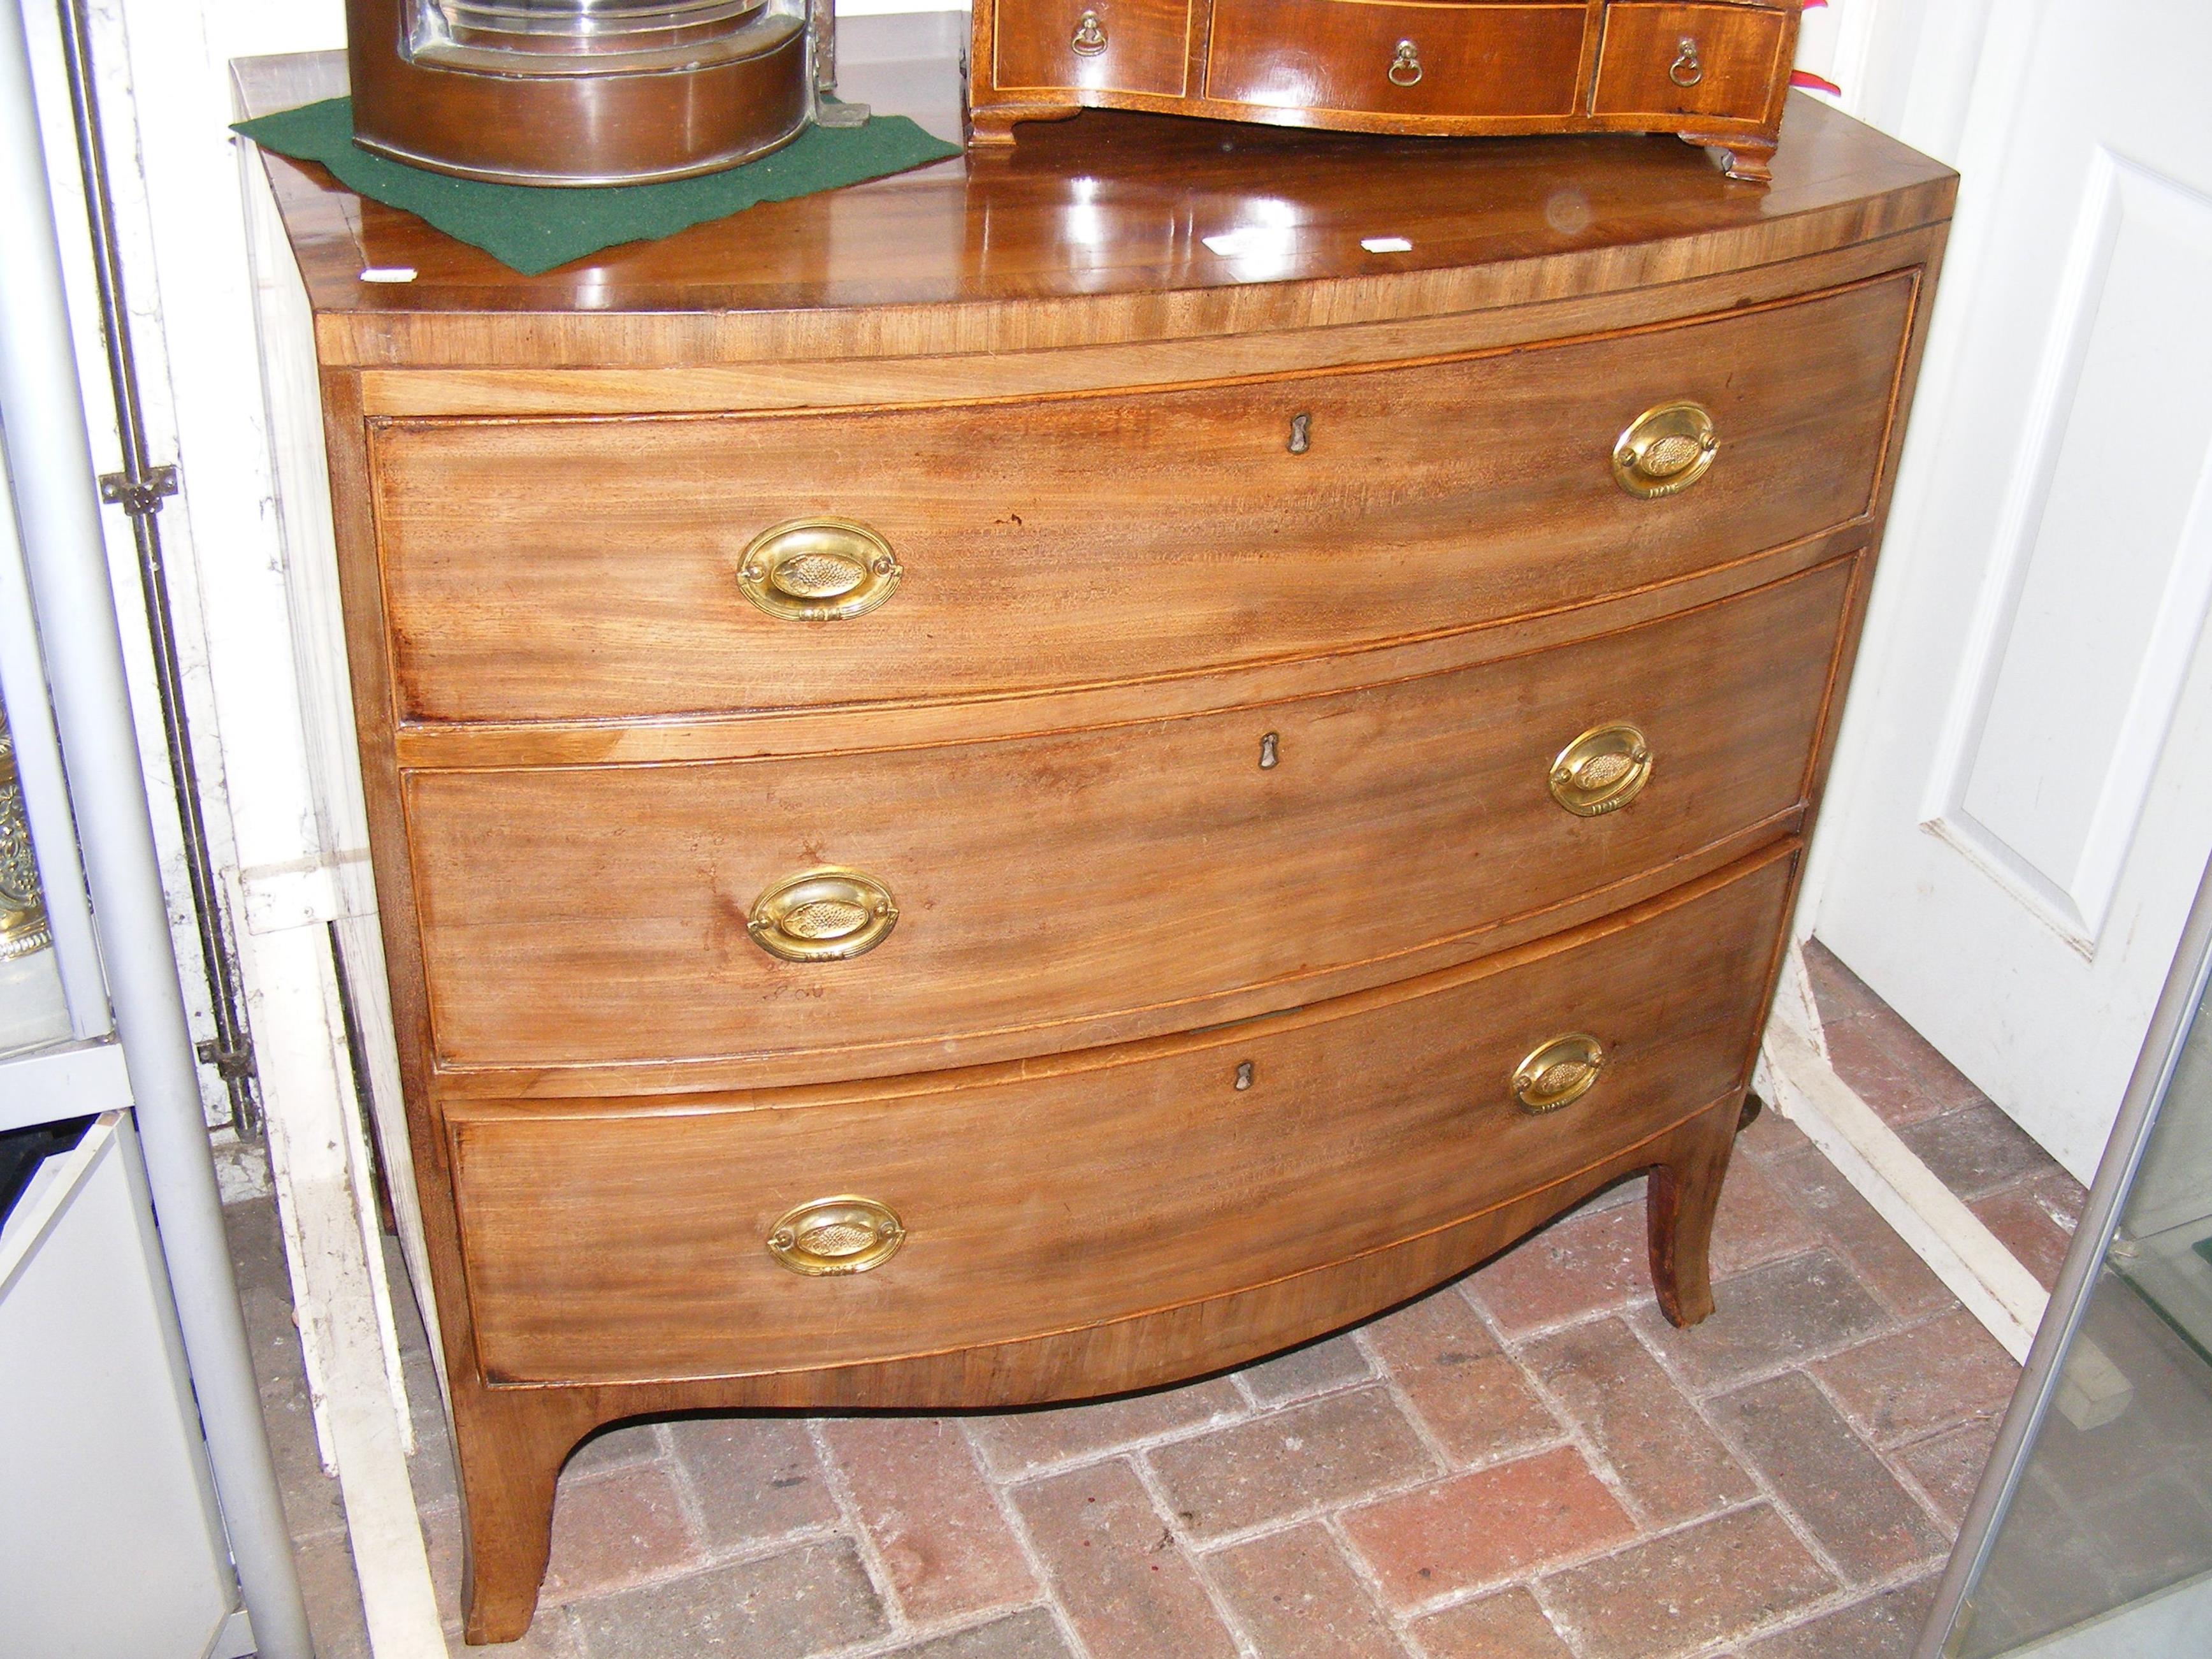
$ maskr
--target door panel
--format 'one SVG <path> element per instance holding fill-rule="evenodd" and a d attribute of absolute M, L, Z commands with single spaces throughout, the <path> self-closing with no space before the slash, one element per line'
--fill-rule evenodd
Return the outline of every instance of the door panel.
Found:
<path fill-rule="evenodd" d="M 1918 426 L 1910 443 L 1836 802 L 1839 822 L 1818 875 L 1816 930 L 1828 945 L 2076 1175 L 2087 1177 L 2104 1142 L 2212 841 L 2212 770 L 2197 759 L 2212 732 L 2212 665 L 2202 647 L 2212 580 L 2212 107 L 2190 66 L 2212 50 L 2212 12 L 2149 0 L 2040 0 L 1990 32 L 1963 143 L 1960 232 L 1937 311 Z"/>
<path fill-rule="evenodd" d="M 2212 564 L 2212 524 L 2198 508 L 2212 444 L 2212 319 L 2200 301 L 2212 291 L 2212 204 L 2100 147 L 2093 161 L 2041 379 L 2053 393 L 2031 412 L 2021 445 L 2020 505 L 2001 532 L 1991 586 L 2002 611 L 1986 647 L 1969 653 L 1953 718 L 1968 739 L 1943 760 L 1939 828 L 1983 860 L 2079 949 L 2093 954 L 2105 932 L 2123 867 L 2148 825 L 2144 815 L 2164 738 L 2186 700 L 2191 650 L 2202 629 Z"/>

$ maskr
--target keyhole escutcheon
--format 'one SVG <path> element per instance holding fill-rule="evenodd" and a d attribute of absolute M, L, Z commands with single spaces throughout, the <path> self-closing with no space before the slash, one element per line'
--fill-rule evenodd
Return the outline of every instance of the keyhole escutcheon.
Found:
<path fill-rule="evenodd" d="M 1233 1087 L 1239 1091 L 1247 1091 L 1252 1087 L 1254 1080 L 1255 1066 L 1253 1061 L 1246 1060 L 1239 1063 L 1236 1070 Z"/>
<path fill-rule="evenodd" d="M 1304 454 L 1310 450 L 1310 434 L 1311 417 L 1310 413 L 1301 412 L 1291 417 L 1287 450 L 1291 454 Z"/>
<path fill-rule="evenodd" d="M 1279 758 L 1279 741 L 1278 733 L 1270 732 L 1264 734 L 1261 742 L 1259 764 L 1261 769 L 1273 769 L 1278 765 Z"/>

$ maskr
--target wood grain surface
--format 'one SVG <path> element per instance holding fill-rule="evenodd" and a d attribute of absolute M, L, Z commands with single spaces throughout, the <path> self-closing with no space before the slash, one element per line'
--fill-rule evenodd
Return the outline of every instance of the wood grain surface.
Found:
<path fill-rule="evenodd" d="M 1192 22 L 1189 0 L 1031 0 L 1018 9 L 1005 5 L 994 38 L 995 82 L 1002 88 L 1085 88 L 1176 95 L 1184 90 Z M 1097 21 L 1104 38 L 1095 53 L 1077 52 L 1073 40 L 1086 13 Z"/>
<path fill-rule="evenodd" d="M 1064 120 L 1085 106 L 1328 129 L 1433 136 L 1629 130 L 1677 133 L 1717 149 L 1734 178 L 1765 181 L 1777 140 L 1801 9 L 1795 0 L 1710 0 L 1705 4 L 1650 3 L 1649 0 L 1214 0 L 1193 10 L 1203 27 L 1170 81 L 1182 20 L 1126 0 L 999 0 L 974 10 L 970 57 L 986 70 L 971 76 L 968 100 L 970 145 L 981 149 L 1012 145 L 1020 124 Z M 1115 51 L 1146 62 L 1150 76 L 1107 69 Z M 1596 70 L 1601 43 L 1610 66 Z"/>
<path fill-rule="evenodd" d="M 1778 820 L 1804 801 L 1853 566 L 1845 560 L 1734 600 L 1549 653 L 1355 692 L 1198 718 L 995 743 L 730 764 L 416 773 L 404 785 L 438 1053 L 445 1067 L 682 1066 L 735 1057 L 793 1082 L 1002 1057 L 1208 1021 L 1210 1000 L 1264 988 L 1277 1007 L 1340 990 L 1340 978 L 1439 946 L 1474 954 L 1500 921 L 1537 915 Z M 865 957 L 820 964 L 775 961 L 748 938 L 746 918 L 771 883 L 823 866 L 857 869 L 888 887 L 901 911 L 894 932 Z M 1584 730 L 1615 719 L 1635 722 L 1655 753 L 1650 783 L 1623 811 L 1578 818 L 1553 801 L 1547 781 L 1555 757 Z"/>
<path fill-rule="evenodd" d="M 400 718 L 418 721 L 599 718 L 903 701 L 1156 677 L 1449 630 L 1650 584 L 1860 520 L 1870 514 L 1915 283 L 1903 274 L 1746 314 L 1462 360 L 1116 397 L 724 419 L 379 422 L 371 428 L 377 511 Z M 739 592 L 737 573 L 756 535 L 808 514 L 862 520 L 890 542 L 906 573 L 890 601 L 860 617 L 821 623 L 772 618 Z M 1723 444 L 1711 472 L 1683 495 L 1640 501 L 1616 486 L 1607 464 L 1615 438 L 1645 408 L 1686 396 L 1711 410 Z M 1291 453 L 1291 422 L 1306 416 L 1309 449 Z"/>
<path fill-rule="evenodd" d="M 1784 46 L 1795 39 L 1783 15 L 1733 4 L 1641 3 L 1641 0 L 1618 0 L 1608 7 L 1591 108 L 1602 116 L 1700 117 L 1757 122 L 1778 113 L 1788 81 Z M 1695 61 L 1694 82 L 1685 87 L 1675 75 L 1687 41 Z"/>
<path fill-rule="evenodd" d="M 1711 1218 L 1859 629 L 1955 181 L 1947 171 L 1811 103 L 1790 102 L 1771 189 L 1735 184 L 1672 139 L 1578 137 L 1469 143 L 1276 132 L 1101 112 L 1027 131 L 1012 151 L 771 207 L 529 279 L 289 163 L 268 163 L 318 313 L 341 580 L 391 988 L 467 1512 L 466 1632 L 507 1640 L 530 1622 L 561 1459 L 597 1423 L 675 1409 L 996 1407 L 1166 1383 L 1325 1333 L 1438 1283 L 1622 1174 L 1650 1170 L 1649 1250 L 1661 1306 L 1681 1322 L 1709 1312 Z M 777 623 L 735 598 L 732 559 L 766 524 L 810 512 L 883 520 L 908 574 L 880 611 L 830 625 Z M 873 869 L 901 904 L 890 939 L 855 962 L 772 963 L 744 936 L 747 910 L 773 878 L 830 862 Z M 860 1279 L 804 1282 L 769 1262 L 760 1234 L 792 1202 L 876 1185 L 913 1230 L 897 1258 Z M 1616 434 L 1643 407 L 1679 395 L 1722 416 L 1715 469 L 1681 497 L 1632 501 L 1605 471 Z M 1571 818 L 1546 789 L 1552 757 L 1587 726 L 1639 721 L 1656 751 L 1650 787 L 1608 817 Z M 1547 1121 L 1503 1101 L 1512 1065 L 1563 1027 L 1599 1036 L 1613 1057 L 1595 1092 Z M 1253 226 L 1279 232 L 1256 253 L 1218 254 L 1206 239 Z M 361 284 L 368 264 L 414 267 L 413 283 Z"/>
<path fill-rule="evenodd" d="M 1771 187 L 1732 183 L 1680 143 L 1605 136 L 1476 142 L 1278 131 L 1103 112 L 1030 130 L 1013 150 L 774 204 L 527 278 L 402 211 L 356 197 L 315 166 L 263 155 L 317 313 L 317 340 L 325 364 L 422 372 L 445 368 L 695 368 L 723 363 L 863 361 L 1161 340 L 1192 340 L 1419 318 L 1649 288 L 1831 252 L 1947 221 L 1957 184 L 1950 171 L 1802 94 L 1790 100 Z M 1262 267 L 1212 252 L 1203 239 L 1260 222 L 1284 233 Z M 1413 244 L 1405 253 L 1371 254 L 1361 240 L 1387 232 Z M 414 270 L 408 283 L 361 282 L 365 267 Z"/>
<path fill-rule="evenodd" d="M 473 1367 L 456 1376 L 453 1399 L 469 1535 L 464 1595 L 468 1642 L 513 1642 L 529 1627 L 548 1558 L 556 1474 L 573 1448 L 595 1425 L 676 1411 L 940 1409 L 948 1399 L 978 1407 L 1008 1407 L 1156 1386 L 1266 1355 L 1316 1334 L 1351 1325 L 1464 1271 L 1607 1184 L 1639 1170 L 1698 1171 L 1663 1185 L 1673 1201 L 1651 1214 L 1655 1236 L 1664 1229 L 1669 1252 L 1650 1255 L 1655 1279 L 1671 1304 L 1697 1304 L 1681 1291 L 1704 1281 L 1703 1249 L 1740 1112 L 1741 1090 L 1734 1090 L 1695 1116 L 1550 1184 L 1504 1200 L 1460 1222 L 1378 1250 L 1229 1294 L 1026 1340 L 848 1366 L 640 1383 L 561 1386 L 488 1384 Z"/>
<path fill-rule="evenodd" d="M 464 1250 L 478 1305 L 478 1357 L 494 1380 L 598 1382 L 815 1368 L 1017 1340 L 1243 1289 L 1431 1232 L 1650 1137 L 1740 1083 L 1793 862 L 1787 843 L 1745 872 L 1479 969 L 1403 986 L 1363 1008 L 1247 1024 L 1019 1083 L 843 1105 L 725 1107 L 704 1098 L 671 1112 L 602 1107 L 454 1121 L 452 1128 Z M 863 1274 L 810 1279 L 778 1265 L 764 1245 L 777 1218 L 793 1206 L 844 1193 L 889 1205 L 908 1235 L 896 1256 Z M 1513 1099 L 1509 1082 L 1524 1054 L 1565 1031 L 1595 1036 L 1607 1056 L 1595 1086 L 1572 1105 L 1534 1117 Z"/>
<path fill-rule="evenodd" d="M 1565 4 L 1391 3 L 1389 0 L 1318 0 L 1291 9 L 1279 0 L 1214 0 L 1206 89 L 1212 100 L 1318 112 L 1364 112 L 1389 116 L 1569 117 L 1578 108 L 1588 7 L 1579 0 Z M 1413 44 L 1413 83 L 1400 84 L 1390 78 L 1400 40 Z M 1001 25 L 1016 0 L 1000 0 Z"/>

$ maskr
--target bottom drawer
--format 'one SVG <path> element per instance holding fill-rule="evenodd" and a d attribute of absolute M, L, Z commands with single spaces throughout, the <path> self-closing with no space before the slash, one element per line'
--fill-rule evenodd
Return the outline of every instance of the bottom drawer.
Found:
<path fill-rule="evenodd" d="M 1549 941 L 1397 987 L 1210 1031 L 992 1068 L 757 1097 L 599 1103 L 570 1109 L 455 1103 L 448 1127 L 479 1361 L 496 1381 L 617 1382 L 737 1375 L 844 1364 L 1018 1340 L 1248 1288 L 1425 1234 L 1588 1166 L 1707 1106 L 1739 1085 L 1751 1054 L 1795 856 L 1791 843 L 1633 910 Z M 1539 1069 L 1537 1105 L 1582 1080 L 1572 1044 L 1523 1065 L 1555 1037 L 1595 1039 L 1597 1079 L 1576 1099 L 1536 1112 L 1516 1097 L 1516 1075 Z M 798 1218 L 795 1208 L 835 1197 L 882 1206 Z M 817 1276 L 787 1267 L 770 1244 L 802 1267 L 868 1267 Z M 871 1234 L 868 1219 L 887 1212 L 899 1229 Z"/>

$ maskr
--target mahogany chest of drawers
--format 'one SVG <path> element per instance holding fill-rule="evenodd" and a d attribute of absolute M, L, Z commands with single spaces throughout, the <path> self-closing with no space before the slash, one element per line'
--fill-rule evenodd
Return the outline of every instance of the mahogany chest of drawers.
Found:
<path fill-rule="evenodd" d="M 977 0 L 971 20 L 969 136 L 978 145 L 1011 143 L 1015 123 L 1062 118 L 1085 106 L 1156 111 L 1285 125 L 1427 135 L 1604 131 L 1672 132 L 1721 154 L 1735 178 L 1766 180 L 1789 82 L 1802 0 Z"/>
<path fill-rule="evenodd" d="M 1357 1321 L 1463 1271 L 1612 1180 L 1647 1169 L 1654 1282 L 1678 1321 L 1711 1310 L 1705 1246 L 1851 661 L 1954 188 L 1949 173 L 1808 101 L 1796 104 L 1771 189 L 1730 181 L 1671 141 L 1591 137 L 1479 143 L 1221 131 L 1143 114 L 1088 113 L 1000 155 L 752 211 L 571 270 L 526 279 L 293 163 L 268 162 L 315 308 L 352 681 L 410 1135 L 468 1514 L 470 1635 L 510 1638 L 531 1619 L 560 1463 L 598 1424 L 674 1409 L 999 1407 L 1144 1388 L 1242 1362 Z M 410 285 L 362 284 L 363 266 L 414 267 Z"/>

